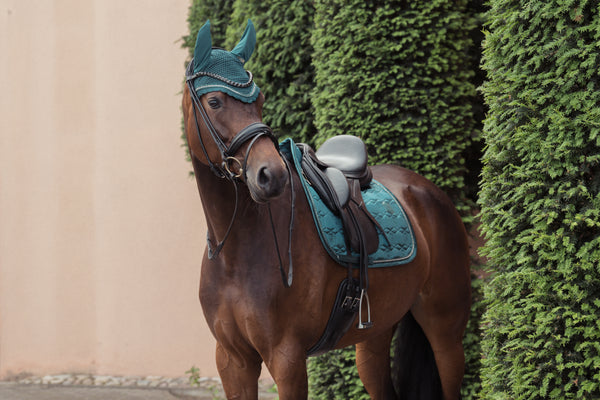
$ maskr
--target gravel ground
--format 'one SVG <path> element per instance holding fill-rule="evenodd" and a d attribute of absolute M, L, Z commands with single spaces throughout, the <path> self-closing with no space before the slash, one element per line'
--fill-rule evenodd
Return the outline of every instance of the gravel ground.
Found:
<path fill-rule="evenodd" d="M 191 386 L 187 377 L 173 378 L 154 376 L 102 376 L 83 374 L 63 374 L 44 376 L 25 376 L 15 377 L 8 381 L 0 382 L 0 400 L 7 400 L 173 400 L 225 400 L 220 379 L 216 378 L 200 378 L 198 386 Z M 259 385 L 259 399 L 272 400 L 277 399 L 277 393 L 273 389 L 273 382 L 269 380 L 260 380 Z"/>

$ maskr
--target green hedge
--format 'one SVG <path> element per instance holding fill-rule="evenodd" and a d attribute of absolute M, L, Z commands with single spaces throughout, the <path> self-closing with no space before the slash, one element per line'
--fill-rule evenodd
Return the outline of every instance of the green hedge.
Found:
<path fill-rule="evenodd" d="M 314 400 L 350 399 L 355 400 L 369 400 L 370 398 L 360 380 L 356 366 L 355 350 L 354 345 L 344 349 L 334 350 L 320 356 L 309 359 L 308 364 L 309 390 L 309 399 Z"/>
<path fill-rule="evenodd" d="M 220 47 L 224 47 L 226 39 L 226 30 L 229 23 L 229 19 L 233 9 L 234 0 L 193 0 L 189 8 L 187 21 L 189 34 L 182 38 L 183 42 L 182 47 L 187 48 L 189 52 L 189 58 L 192 59 L 197 33 L 207 20 L 211 20 L 211 34 L 213 42 L 213 46 Z"/>
<path fill-rule="evenodd" d="M 281 0 L 236 0 L 228 34 L 228 43 L 233 46 L 244 28 L 247 19 L 251 18 L 256 25 L 257 33 L 257 45 L 254 55 L 246 67 L 253 73 L 267 100 L 264 105 L 263 116 L 265 123 L 272 127 L 278 137 L 293 136 L 295 141 L 310 143 L 315 133 L 312 106 L 310 99 L 313 87 L 312 47 L 310 43 L 314 10 L 313 3 L 302 0 L 285 1 Z"/>
<path fill-rule="evenodd" d="M 474 76 L 473 61 L 468 54 L 473 45 L 469 34 L 476 26 L 476 19 L 467 13 L 468 1 L 435 0 L 426 2 L 341 0 L 317 0 L 313 40 L 316 90 L 313 99 L 317 129 L 317 143 L 337 134 L 354 134 L 362 137 L 367 144 L 373 162 L 400 164 L 429 178 L 449 194 L 463 211 L 467 209 L 464 192 L 466 172 L 464 154 L 476 132 L 472 104 L 477 92 L 472 81 Z"/>
<path fill-rule="evenodd" d="M 483 88 L 490 110 L 485 125 L 486 148 L 481 193 L 482 219 L 487 241 L 485 252 L 494 271 L 494 278 L 485 291 L 487 306 L 484 322 L 483 399 L 600 399 L 600 25 L 598 2 L 585 1 L 533 0 L 528 2 L 492 0 L 484 52 L 484 65 L 490 79 Z"/>

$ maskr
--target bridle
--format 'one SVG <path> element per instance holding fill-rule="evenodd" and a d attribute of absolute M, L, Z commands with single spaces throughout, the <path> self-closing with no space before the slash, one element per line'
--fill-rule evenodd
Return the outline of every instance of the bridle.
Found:
<path fill-rule="evenodd" d="M 265 124 L 258 122 L 249 125 L 236 134 L 229 145 L 227 145 L 212 123 L 194 88 L 193 81 L 200 76 L 209 76 L 223 81 L 229 85 L 240 88 L 249 87 L 252 83 L 253 79 L 252 75 L 249 71 L 249 82 L 241 84 L 215 74 L 201 71 L 197 73 L 193 74 L 193 60 L 189 64 L 186 70 L 186 80 L 194 106 L 193 110 L 197 128 L 197 132 L 201 147 L 211 170 L 216 176 L 233 181 L 239 179 L 243 176 L 245 181 L 246 165 L 249 153 L 256 140 L 262 136 L 266 136 L 273 141 L 274 145 L 278 148 L 278 143 L 270 127 Z M 201 117 L 221 155 L 222 164 L 216 164 L 211 160 L 199 130 L 197 110 Z M 235 156 L 241 147 L 248 141 L 250 142 L 242 164 Z M 240 170 L 237 174 L 231 171 L 230 165 L 231 161 L 237 163 Z"/>
<path fill-rule="evenodd" d="M 230 233 L 238 211 L 239 195 L 238 186 L 240 182 L 246 182 L 247 161 L 252 148 L 258 139 L 264 136 L 270 139 L 274 144 L 276 149 L 279 149 L 278 142 L 269 126 L 261 122 L 256 122 L 247 126 L 237 133 L 227 146 L 222 136 L 213 125 L 194 87 L 193 81 L 200 76 L 208 76 L 222 81 L 231 86 L 243 89 L 253 84 L 253 75 L 248 71 L 249 80 L 245 83 L 240 83 L 227 79 L 217 74 L 201 71 L 193 74 L 193 59 L 186 68 L 186 81 L 193 104 L 193 112 L 196 125 L 196 131 L 201 147 L 210 169 L 217 177 L 226 179 L 233 184 L 235 192 L 235 204 L 231 220 L 224 236 L 215 246 L 207 233 L 208 259 L 215 259 L 222 249 Z M 289 266 L 287 276 L 284 271 L 271 210 L 269 202 L 268 207 L 269 215 L 280 265 L 279 266 L 284 286 L 289 288 L 293 280 L 293 269 L 291 251 L 291 242 L 293 226 L 295 197 L 291 169 L 286 158 L 282 157 L 288 171 L 291 188 L 291 211 L 288 248 Z M 221 156 L 221 164 L 216 163 L 211 160 L 201 134 L 199 122 L 198 112 Z M 248 141 L 249 143 L 242 161 L 235 156 Z M 237 164 L 238 173 L 232 170 L 232 163 Z"/>

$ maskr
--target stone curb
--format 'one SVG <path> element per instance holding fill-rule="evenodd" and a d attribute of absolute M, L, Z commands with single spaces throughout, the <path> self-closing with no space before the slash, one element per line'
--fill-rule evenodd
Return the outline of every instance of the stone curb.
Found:
<path fill-rule="evenodd" d="M 25 385 L 59 386 L 68 387 L 95 387 L 141 389 L 159 389 L 166 390 L 176 397 L 185 400 L 190 400 L 212 398 L 221 398 L 223 391 L 221 380 L 215 377 L 199 377 L 196 385 L 191 385 L 188 377 L 176 377 L 178 378 L 155 376 L 116 376 L 85 374 L 62 374 L 58 375 L 34 376 L 17 376 L 0 382 L 0 387 L 2 384 Z M 272 379 L 259 380 L 259 399 L 277 399 L 277 393 L 272 390 L 274 385 Z"/>
<path fill-rule="evenodd" d="M 183 377 L 173 378 L 157 376 L 115 376 L 84 374 L 59 374 L 61 375 L 29 376 L 21 378 L 8 379 L 9 382 L 21 384 L 77 386 L 93 386 L 138 387 L 161 388 L 196 388 L 197 386 L 190 385 L 188 377 Z M 199 387 L 215 388 L 213 387 L 221 387 L 221 383 L 220 378 L 202 377 L 198 379 Z"/>

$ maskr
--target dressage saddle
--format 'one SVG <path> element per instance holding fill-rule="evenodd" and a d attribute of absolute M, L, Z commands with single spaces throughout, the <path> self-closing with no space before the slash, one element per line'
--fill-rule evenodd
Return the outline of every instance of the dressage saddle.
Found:
<path fill-rule="evenodd" d="M 360 138 L 349 135 L 341 135 L 329 139 L 315 152 L 307 144 L 298 144 L 302 157 L 301 165 L 304 177 L 331 211 L 341 219 L 348 253 L 353 251 L 359 254 L 359 280 L 353 278 L 353 266 L 348 264 L 348 276 L 340 285 L 325 331 L 317 343 L 308 351 L 308 355 L 320 354 L 333 348 L 351 326 L 358 312 L 359 317 L 357 328 L 362 329 L 370 328 L 373 324 L 370 318 L 370 307 L 367 293 L 368 285 L 368 255 L 376 251 L 379 246 L 378 228 L 382 233 L 382 229 L 367 209 L 362 198 L 361 190 L 368 188 L 372 179 L 372 173 L 367 164 L 367 148 Z M 368 313 L 366 322 L 362 317 L 363 300 L 366 300 Z"/>
<path fill-rule="evenodd" d="M 315 152 L 306 144 L 298 144 L 302 154 L 302 170 L 307 180 L 330 210 L 341 219 L 348 244 L 348 248 L 360 253 L 364 251 L 366 255 L 374 252 L 378 249 L 379 242 L 377 230 L 378 224 L 368 211 L 362 199 L 361 190 L 368 187 L 372 179 L 372 173 L 367 164 L 367 155 L 366 146 L 359 137 L 348 135 L 341 135 L 329 139 Z"/>

